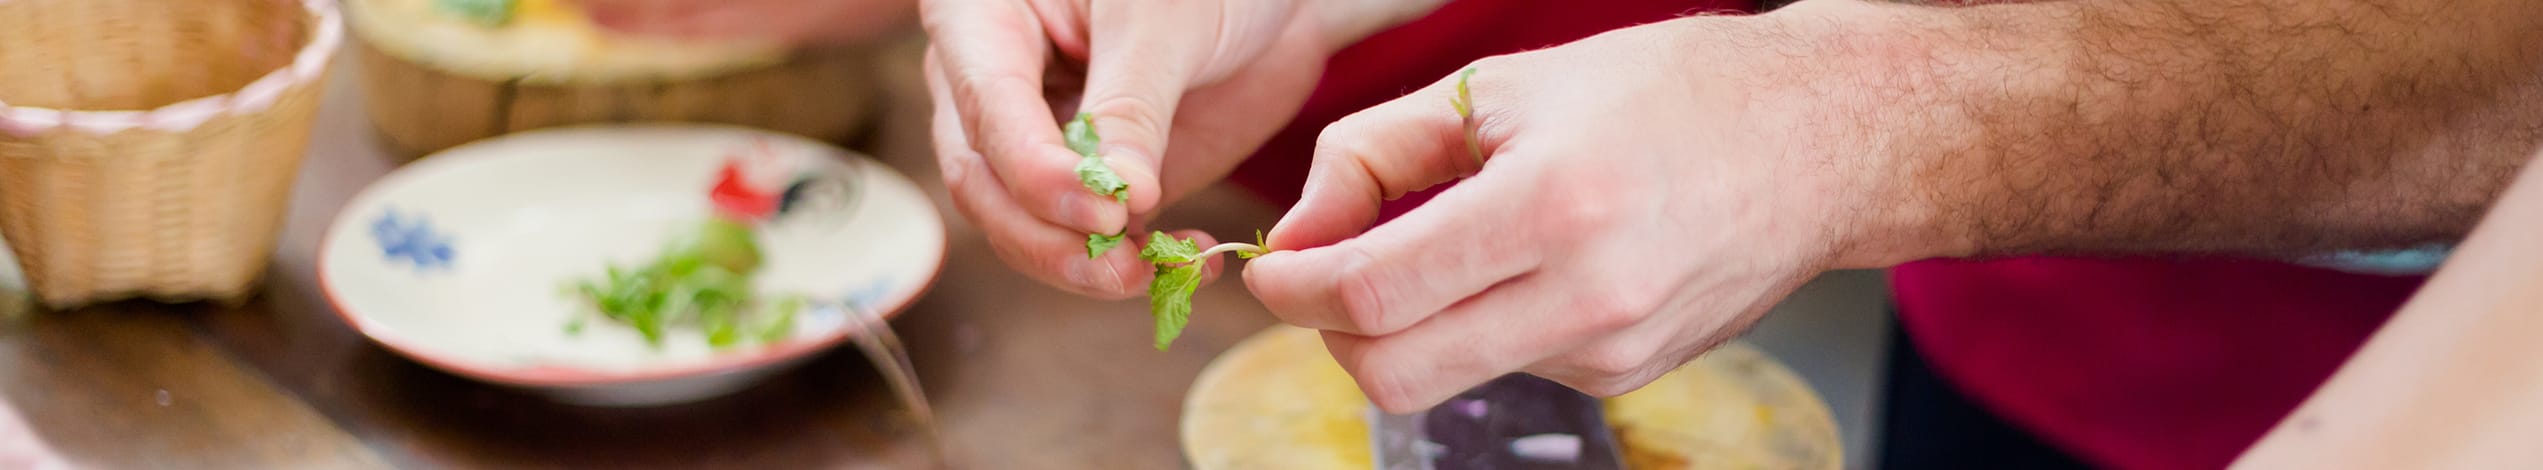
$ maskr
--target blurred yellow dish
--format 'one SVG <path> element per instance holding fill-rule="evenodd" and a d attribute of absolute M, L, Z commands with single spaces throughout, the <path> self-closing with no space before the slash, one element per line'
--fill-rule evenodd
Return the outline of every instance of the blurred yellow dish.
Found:
<path fill-rule="evenodd" d="M 1607 418 L 1623 446 L 1630 469 L 1767 469 L 1834 470 L 1842 467 L 1842 454 L 1832 416 L 1823 401 L 1798 377 L 1753 347 L 1733 341 L 1635 392 L 1606 400 Z M 1200 470 L 1278 469 L 1369 469 L 1372 459 L 1364 413 L 1369 404 L 1348 375 L 1330 358 L 1315 331 L 1283 326 L 1261 332 L 1222 355 L 1203 372 L 1186 400 L 1180 438 L 1191 465 Z"/>
<path fill-rule="evenodd" d="M 436 9 L 432 0 L 348 0 L 347 16 L 356 34 L 369 44 L 401 59 L 479 78 L 545 84 L 680 79 L 706 76 L 778 63 L 786 59 L 787 48 L 771 43 L 727 41 L 711 42 L 662 40 L 612 35 L 599 28 L 567 0 L 519 0 L 511 22 L 488 28 Z"/>

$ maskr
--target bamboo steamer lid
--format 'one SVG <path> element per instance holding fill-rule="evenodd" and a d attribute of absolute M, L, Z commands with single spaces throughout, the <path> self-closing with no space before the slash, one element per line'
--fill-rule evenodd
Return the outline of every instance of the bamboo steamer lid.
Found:
<path fill-rule="evenodd" d="M 1820 397 L 1789 370 L 1751 346 L 1733 341 L 1634 392 L 1605 400 L 1606 414 L 1632 469 L 1778 469 L 1835 470 L 1843 464 L 1834 418 Z M 1185 455 L 1197 470 L 1279 469 L 1372 469 L 1365 412 L 1369 404 L 1343 369 L 1331 359 L 1315 331 L 1283 326 L 1259 333 L 1223 354 L 1204 371 L 1186 399 L 1180 433 Z"/>
<path fill-rule="evenodd" d="M 845 141 L 864 129 L 874 113 L 873 49 L 835 46 L 800 49 L 747 41 L 704 42 L 637 38 L 606 33 L 565 0 L 519 0 L 512 20 L 500 26 L 485 26 L 436 10 L 432 0 L 348 0 L 368 116 L 392 155 L 409 160 L 468 142 L 518 131 L 596 123 L 691 122 L 730 124 L 784 132 L 832 142 Z"/>
<path fill-rule="evenodd" d="M 614 82 L 694 79 L 777 64 L 786 58 L 787 49 L 779 45 L 741 41 L 711 42 L 657 40 L 612 36 L 589 22 L 570 0 L 518 0 L 512 21 L 499 27 L 482 26 L 439 11 L 432 0 L 349 0 L 348 19 L 362 41 L 395 58 L 455 74 L 497 81 L 512 80 L 538 85 L 588 85 Z"/>

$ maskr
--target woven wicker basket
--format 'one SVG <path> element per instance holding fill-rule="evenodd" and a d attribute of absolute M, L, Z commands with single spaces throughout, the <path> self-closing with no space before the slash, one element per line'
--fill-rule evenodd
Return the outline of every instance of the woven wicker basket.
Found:
<path fill-rule="evenodd" d="M 0 227 L 38 298 L 53 308 L 140 296 L 166 301 L 243 299 L 261 277 L 283 221 L 289 192 L 306 147 L 328 62 L 340 41 L 342 29 L 332 0 L 0 0 Z"/>

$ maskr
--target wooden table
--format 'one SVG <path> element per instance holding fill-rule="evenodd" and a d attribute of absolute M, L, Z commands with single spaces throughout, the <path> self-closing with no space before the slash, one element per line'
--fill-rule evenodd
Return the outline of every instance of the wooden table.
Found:
<path fill-rule="evenodd" d="M 658 409 L 611 409 L 570 406 L 423 368 L 371 344 L 342 324 L 315 285 L 313 267 L 318 237 L 347 197 L 391 168 L 362 121 L 351 68 L 340 66 L 264 293 L 241 306 L 116 304 L 0 320 L 0 397 L 19 409 L 40 436 L 76 461 L 102 468 L 931 468 L 938 465 L 874 371 L 850 348 L 842 348 L 755 388 L 717 400 Z M 1235 281 L 1203 288 L 1196 300 L 1196 319 L 1170 353 L 1153 350 L 1144 301 L 1090 301 L 1033 283 L 999 264 L 975 230 L 953 212 L 938 188 L 937 201 L 948 217 L 952 249 L 942 278 L 931 293 L 896 321 L 938 412 L 949 446 L 966 468 L 1175 468 L 1183 465 L 1174 434 L 1183 395 L 1201 368 L 1220 351 L 1274 321 Z M 881 129 L 856 144 L 932 189 L 941 187 L 926 139 L 927 114 L 912 43 L 898 46 L 884 85 L 891 95 Z M 1275 211 L 1239 195 L 1209 192 L 1181 205 L 1167 223 L 1225 234 L 1247 233 L 1275 221 Z"/>

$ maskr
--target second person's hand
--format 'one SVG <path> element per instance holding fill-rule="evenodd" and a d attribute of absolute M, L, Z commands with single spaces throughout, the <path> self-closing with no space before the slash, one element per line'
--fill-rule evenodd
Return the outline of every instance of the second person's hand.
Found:
<path fill-rule="evenodd" d="M 1557 47 L 1478 61 L 1470 85 L 1482 156 L 1470 152 L 1464 121 L 1449 103 L 1458 95 L 1457 76 L 1339 121 L 1324 130 L 1302 199 L 1268 236 L 1276 251 L 1248 263 L 1244 281 L 1269 309 L 1288 323 L 1322 330 L 1330 352 L 1376 405 L 1393 413 L 1421 409 L 1504 373 L 1529 372 L 1602 397 L 1637 389 L 1739 331 L 1801 283 L 1831 267 L 1867 267 L 1899 261 L 1890 244 L 1924 242 L 1887 216 L 1898 213 L 1893 164 L 1882 158 L 1865 122 L 1846 113 L 1875 108 L 1862 77 L 1886 77 L 1836 40 L 1844 35 L 1826 15 L 1859 10 L 1836 0 L 1803 4 L 1763 16 L 1688 18 L 1618 30 Z M 1373 228 L 1380 201 L 1461 177 L 1467 178 L 1406 215 Z"/>
<path fill-rule="evenodd" d="M 933 43 L 928 54 L 928 83 L 937 111 L 934 136 L 943 175 L 958 209 L 984 232 L 1002 261 L 1041 282 L 1099 298 L 1125 298 L 1143 293 L 1152 269 L 1134 254 L 1146 217 L 1185 194 L 1222 178 L 1290 119 L 1314 87 L 1326 58 L 1337 48 L 1422 10 L 1403 5 L 1437 3 L 1372 0 L 1236 0 L 1220 2 L 1152 2 L 1029 0 L 928 0 L 921 13 Z M 1063 144 L 1059 123 L 1078 112 L 1090 113 L 1103 142 L 1099 153 L 1129 187 L 1127 202 L 1091 192 L 1073 171 L 1080 157 Z M 1090 260 L 1085 245 L 1088 234 L 1133 234 L 1133 241 Z"/>

